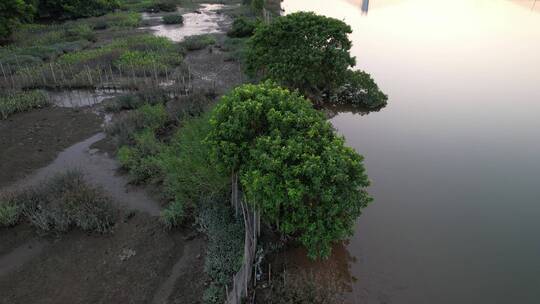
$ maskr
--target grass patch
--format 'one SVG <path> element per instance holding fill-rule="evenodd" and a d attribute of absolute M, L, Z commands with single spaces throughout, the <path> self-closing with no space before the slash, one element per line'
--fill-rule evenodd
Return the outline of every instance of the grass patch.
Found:
<path fill-rule="evenodd" d="M 8 220 L 2 221 L 3 225 L 7 223 L 13 225 L 21 218 L 25 218 L 35 227 L 46 232 L 65 232 L 75 227 L 85 231 L 104 233 L 111 231 L 115 221 L 116 213 L 109 198 L 103 195 L 101 191 L 86 184 L 81 173 L 76 171 L 69 171 L 56 176 L 37 187 L 23 190 L 4 197 L 0 208 Z"/>
<path fill-rule="evenodd" d="M 36 108 L 40 108 L 45 107 L 49 105 L 49 101 L 46 95 L 42 91 L 34 90 L 35 91 L 20 92 L 12 94 L 0 95 L 0 119 L 6 119 L 13 114 L 30 110 Z"/>
<path fill-rule="evenodd" d="M 208 34 L 204 34 L 202 35 L 195 35 L 186 37 L 182 43 L 180 44 L 187 50 L 191 51 L 204 49 L 205 48 L 216 43 L 216 40 L 214 36 Z"/>
<path fill-rule="evenodd" d="M 0 201 L 0 227 L 8 227 L 15 226 L 19 221 L 21 214 L 21 208 L 15 204 L 13 200 L 9 198 L 5 198 Z"/>

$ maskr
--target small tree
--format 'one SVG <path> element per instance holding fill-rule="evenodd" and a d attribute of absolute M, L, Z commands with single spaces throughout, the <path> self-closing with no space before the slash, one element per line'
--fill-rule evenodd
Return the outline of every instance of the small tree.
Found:
<path fill-rule="evenodd" d="M 361 211 L 371 200 L 365 189 L 369 184 L 362 162 L 362 157 L 351 148 L 345 147 L 343 138 L 336 135 L 331 125 L 327 122 L 322 114 L 314 109 L 309 101 L 299 95 L 267 82 L 260 85 L 246 85 L 238 88 L 223 98 L 214 111 L 210 121 L 212 128 L 207 141 L 212 145 L 215 157 L 228 169 L 240 171 L 240 180 L 248 201 L 261 211 L 264 219 L 277 226 L 279 231 L 287 235 L 295 237 L 307 248 L 312 258 L 329 256 L 332 242 L 350 235 L 355 222 Z"/>
<path fill-rule="evenodd" d="M 350 26 L 339 20 L 305 12 L 300 12 L 277 18 L 273 23 L 258 28 L 248 44 L 247 59 L 247 72 L 253 76 L 261 76 L 265 79 L 271 79 L 290 88 L 296 88 L 306 95 L 319 98 L 324 92 L 333 90 L 343 83 L 348 68 L 355 65 L 355 59 L 349 55 L 352 44 L 348 37 L 352 30 Z"/>
<path fill-rule="evenodd" d="M 35 8 L 29 3 L 23 0 L 2 0 L 0 3 L 0 41 L 8 39 L 12 33 L 16 26 L 23 22 L 31 21 L 35 13 Z"/>

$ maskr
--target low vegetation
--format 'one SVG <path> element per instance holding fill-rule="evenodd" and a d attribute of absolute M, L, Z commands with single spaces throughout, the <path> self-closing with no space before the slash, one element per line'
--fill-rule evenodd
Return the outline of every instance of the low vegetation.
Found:
<path fill-rule="evenodd" d="M 65 232 L 75 227 L 85 231 L 106 233 L 112 230 L 116 217 L 116 211 L 112 205 L 112 201 L 99 190 L 86 184 L 81 173 L 76 171 L 71 171 L 58 175 L 36 187 L 22 190 L 18 192 L 4 195 L 0 198 L 0 227 L 6 227 L 13 226 L 23 220 L 29 221 L 31 225 L 44 232 Z"/>
<path fill-rule="evenodd" d="M 226 286 L 230 281 L 234 274 L 239 270 L 242 263 L 244 244 L 244 233 L 243 220 L 233 215 L 230 208 L 225 204 L 227 200 L 214 197 L 210 197 L 200 202 L 198 207 L 199 211 L 196 219 L 199 229 L 208 236 L 208 244 L 205 261 L 204 269 L 212 281 L 210 285 L 205 291 L 203 298 L 204 304 L 213 304 L 224 303 Z"/>
<path fill-rule="evenodd" d="M 186 49 L 190 51 L 200 50 L 205 48 L 216 43 L 216 39 L 212 35 L 206 34 L 202 34 L 204 35 L 197 35 L 186 37 L 182 43 L 182 46 Z"/>
<path fill-rule="evenodd" d="M 256 29 L 262 22 L 258 19 L 251 20 L 245 17 L 240 17 L 233 20 L 232 28 L 228 31 L 227 36 L 235 38 L 242 38 L 249 37 L 253 35 Z"/>
<path fill-rule="evenodd" d="M 27 111 L 31 109 L 40 108 L 48 106 L 50 102 L 46 94 L 40 91 L 35 90 L 35 91 L 18 92 L 12 94 L 8 93 L 0 94 L 0 119 L 7 119 L 11 115 L 15 113 Z"/>
<path fill-rule="evenodd" d="M 169 15 L 163 16 L 163 22 L 166 24 L 182 24 L 184 20 L 182 15 L 178 14 L 171 14 L 173 15 Z"/>

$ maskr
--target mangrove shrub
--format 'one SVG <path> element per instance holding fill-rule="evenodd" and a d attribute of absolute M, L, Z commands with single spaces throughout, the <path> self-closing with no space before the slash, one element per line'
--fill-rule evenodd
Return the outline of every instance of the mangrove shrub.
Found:
<path fill-rule="evenodd" d="M 248 201 L 261 211 L 263 219 L 276 226 L 281 233 L 297 238 L 308 250 L 310 258 L 325 257 L 331 253 L 332 242 L 345 238 L 351 234 L 355 222 L 361 211 L 371 200 L 365 189 L 370 184 L 363 165 L 363 158 L 352 149 L 345 146 L 344 139 L 338 136 L 322 114 L 314 109 L 309 101 L 297 93 L 293 93 L 269 82 L 258 85 L 244 85 L 224 96 L 213 112 L 210 122 L 212 128 L 207 139 L 213 148 L 214 157 L 228 169 L 240 173 L 240 181 Z"/>
<path fill-rule="evenodd" d="M 35 7 L 29 3 L 23 0 L 2 0 L 0 3 L 0 41 L 8 39 L 13 31 L 20 23 L 30 21 L 32 20 L 35 13 Z"/>
<path fill-rule="evenodd" d="M 306 12 L 300 12 L 277 18 L 270 24 L 258 27 L 249 42 L 246 61 L 248 73 L 252 76 L 259 76 L 265 79 L 271 79 L 290 88 L 294 88 L 311 97 L 318 97 L 324 92 L 334 90 L 343 83 L 346 76 L 347 69 L 355 65 L 355 58 L 351 57 L 350 52 L 352 44 L 348 37 L 352 30 L 350 26 L 339 20 Z"/>

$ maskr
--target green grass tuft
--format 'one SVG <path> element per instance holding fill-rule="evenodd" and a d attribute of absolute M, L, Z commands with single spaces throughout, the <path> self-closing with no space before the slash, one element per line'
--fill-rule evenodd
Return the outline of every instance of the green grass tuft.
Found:
<path fill-rule="evenodd" d="M 13 114 L 30 110 L 36 108 L 40 108 L 45 107 L 49 105 L 49 101 L 46 95 L 41 91 L 34 91 L 20 92 L 12 94 L 0 95 L 0 119 L 6 119 Z"/>

